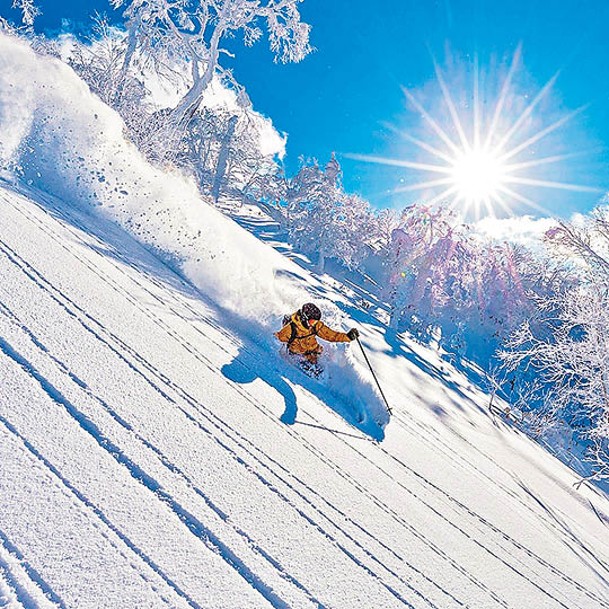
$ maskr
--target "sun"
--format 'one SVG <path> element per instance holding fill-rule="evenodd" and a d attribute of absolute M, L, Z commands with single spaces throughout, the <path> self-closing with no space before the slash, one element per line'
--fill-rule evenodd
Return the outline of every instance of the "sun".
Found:
<path fill-rule="evenodd" d="M 496 200 L 506 186 L 505 182 L 508 177 L 507 165 L 497 156 L 489 151 L 481 148 L 467 151 L 455 158 L 450 175 L 456 192 L 456 197 L 468 207 L 479 207 L 489 201 Z"/>
<path fill-rule="evenodd" d="M 517 47 L 503 79 L 498 80 L 497 93 L 482 90 L 481 80 L 487 83 L 490 78 L 481 79 L 477 58 L 474 60 L 472 86 L 468 91 L 463 85 L 450 87 L 438 64 L 434 62 L 440 108 L 433 113 L 409 90 L 403 89 L 409 105 L 419 118 L 424 132 L 420 137 L 412 136 L 412 129 L 393 129 L 398 137 L 416 146 L 416 158 L 390 158 L 358 154 L 344 155 L 351 159 L 409 169 L 407 184 L 394 189 L 391 193 L 421 193 L 418 200 L 427 204 L 446 203 L 466 216 L 513 216 L 513 208 L 523 205 L 545 215 L 552 215 L 534 199 L 541 189 L 557 189 L 600 194 L 602 189 L 555 180 L 548 176 L 547 168 L 554 166 L 554 175 L 559 174 L 560 163 L 584 152 L 544 154 L 543 150 L 552 150 L 553 144 L 548 139 L 584 110 L 584 106 L 566 114 L 554 115 L 544 124 L 546 117 L 543 105 L 558 78 L 557 73 L 534 95 L 516 91 L 514 79 L 521 61 L 521 48 Z"/>

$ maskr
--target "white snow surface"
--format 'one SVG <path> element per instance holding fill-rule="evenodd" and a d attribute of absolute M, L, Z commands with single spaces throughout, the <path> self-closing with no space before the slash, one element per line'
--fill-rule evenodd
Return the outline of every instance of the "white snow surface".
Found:
<path fill-rule="evenodd" d="M 8 187 L 0 190 L 0 597 L 8 607 L 118 608 L 165 607 L 274 607 L 609 608 L 608 500 L 599 492 L 585 486 L 575 491 L 576 475 L 516 430 L 487 414 L 487 398 L 434 353 L 388 334 L 372 317 L 361 320 L 363 340 L 395 411 L 381 444 L 347 423 L 338 413 L 346 409 L 324 386 L 278 364 L 276 354 L 235 330 L 222 310 L 114 225 L 70 208 L 41 193 L 20 193 Z M 281 416 L 296 407 L 294 424 L 283 424 Z"/>
<path fill-rule="evenodd" d="M 0 34 L 0 161 L 9 180 L 0 186 L 0 607 L 83 609 L 302 607 L 355 607 L 595 609 L 609 607 L 609 501 L 602 492 L 585 485 L 576 490 L 577 475 L 507 423 L 488 414 L 488 397 L 474 385 L 475 371 L 457 372 L 435 352 L 389 331 L 379 317 L 358 308 L 359 297 L 339 283 L 314 277 L 203 203 L 187 179 L 151 168 L 123 138 L 120 119 L 91 94 L 61 62 L 36 57 L 24 44 Z M 389 425 L 355 344 L 330 350 L 326 378 L 315 382 L 283 361 L 269 336 L 279 316 L 307 298 L 320 301 L 332 324 L 357 322 L 365 347 L 394 411 Z"/>

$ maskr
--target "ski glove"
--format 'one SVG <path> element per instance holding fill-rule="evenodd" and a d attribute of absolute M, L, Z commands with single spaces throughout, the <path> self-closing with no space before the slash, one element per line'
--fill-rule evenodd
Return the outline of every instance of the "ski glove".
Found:
<path fill-rule="evenodd" d="M 353 328 L 347 332 L 347 336 L 351 342 L 352 341 L 355 340 L 358 336 L 359 338 L 359 331 L 356 329 L 358 328 Z"/>

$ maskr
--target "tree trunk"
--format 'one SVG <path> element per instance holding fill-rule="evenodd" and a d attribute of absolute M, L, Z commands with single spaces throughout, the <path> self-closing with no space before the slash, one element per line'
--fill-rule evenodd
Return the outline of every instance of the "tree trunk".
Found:
<path fill-rule="evenodd" d="M 326 255 L 326 251 L 324 247 L 322 247 L 319 252 L 318 254 L 318 258 L 316 272 L 319 274 L 323 274 L 325 270 Z"/>
<path fill-rule="evenodd" d="M 212 195 L 215 203 L 219 202 L 218 201 L 225 173 L 228 160 L 230 145 L 236 126 L 238 118 L 235 114 L 229 120 L 226 132 L 222 140 L 212 187 Z"/>
<path fill-rule="evenodd" d="M 137 34 L 138 26 L 135 26 L 130 28 L 128 34 L 128 44 L 118 80 L 119 82 L 117 89 L 114 95 L 113 103 L 114 107 L 117 107 L 123 95 L 125 81 L 126 81 L 129 69 L 137 48 Z M 139 22 L 139 16 L 138 18 L 138 24 Z"/>
<path fill-rule="evenodd" d="M 203 94 L 212 81 L 218 64 L 219 54 L 219 45 L 223 32 L 223 28 L 217 27 L 211 39 L 210 47 L 209 60 L 205 70 L 200 78 L 194 80 L 193 84 L 189 90 L 183 97 L 175 108 L 171 111 L 171 122 L 175 127 L 184 126 L 196 112 L 201 102 Z M 192 61 L 197 61 L 193 57 Z"/>

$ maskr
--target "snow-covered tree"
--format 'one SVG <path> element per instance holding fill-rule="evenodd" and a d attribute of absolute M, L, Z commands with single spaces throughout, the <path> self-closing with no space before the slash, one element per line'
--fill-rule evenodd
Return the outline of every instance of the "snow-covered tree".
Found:
<path fill-rule="evenodd" d="M 609 214 L 607 208 L 599 208 L 576 224 L 563 222 L 547 233 L 547 241 L 560 262 L 556 275 L 560 282 L 560 287 L 550 294 L 537 298 L 538 311 L 514 333 L 501 354 L 506 370 L 525 375 L 530 384 L 536 383 L 535 406 L 544 411 L 547 427 L 565 421 L 570 429 L 591 442 L 588 456 L 597 468 L 593 477 L 609 479 Z"/>
<path fill-rule="evenodd" d="M 377 213 L 375 223 L 375 230 L 378 241 L 379 247 L 385 249 L 389 248 L 392 240 L 392 232 L 400 226 L 400 213 L 394 209 L 384 209 Z"/>
<path fill-rule="evenodd" d="M 337 259 L 348 268 L 353 269 L 357 268 L 370 251 L 370 246 L 374 238 L 374 218 L 368 202 L 359 195 L 342 193 L 334 211 L 335 237 L 328 255 Z"/>
<path fill-rule="evenodd" d="M 202 192 L 211 196 L 214 202 L 227 209 L 240 204 L 245 198 L 266 199 L 269 192 L 277 186 L 278 190 L 275 196 L 279 196 L 280 186 L 276 178 L 279 171 L 274 152 L 265 150 L 261 143 L 261 133 L 264 128 L 263 119 L 249 108 L 233 108 L 224 106 L 202 107 L 189 125 L 188 134 L 179 145 L 175 160 L 177 164 L 191 172 L 196 179 Z"/>
<path fill-rule="evenodd" d="M 606 288 L 580 285 L 561 295 L 550 298 L 541 303 L 535 318 L 524 323 L 508 342 L 502 355 L 507 371 L 530 371 L 529 378 L 537 383 L 539 389 L 536 398 L 546 417 L 546 426 L 552 426 L 561 420 L 593 441 L 595 456 L 607 454 L 609 437 L 609 293 Z M 609 461 L 596 460 L 597 477 L 609 477 Z"/>
<path fill-rule="evenodd" d="M 398 227 L 392 231 L 390 245 L 385 254 L 385 297 L 391 308 L 390 324 L 395 329 L 407 329 L 423 340 L 437 339 L 444 348 L 459 355 L 471 357 L 486 365 L 502 342 L 523 320 L 533 308 L 529 292 L 534 286 L 534 281 L 528 277 L 526 269 L 534 266 L 531 261 L 532 254 L 524 248 L 485 240 L 461 223 L 457 216 L 442 206 L 432 209 L 422 205 L 413 205 L 403 211 Z"/>
<path fill-rule="evenodd" d="M 170 108 L 159 108 L 159 100 L 149 91 L 159 89 L 159 75 L 147 68 L 138 50 L 131 59 L 129 70 L 125 73 L 125 58 L 130 52 L 130 39 L 123 31 L 109 25 L 104 19 L 98 18 L 94 24 L 92 35 L 84 40 L 70 39 L 68 62 L 102 100 L 119 112 L 125 123 L 130 138 L 147 158 L 158 163 L 170 162 L 195 176 L 202 192 L 211 196 L 216 204 L 222 198 L 222 205 L 239 203 L 244 196 L 256 196 L 269 187 L 266 183 L 278 172 L 275 155 L 280 148 L 281 137 L 274 133 L 269 121 L 254 111 L 244 90 L 235 83 L 231 92 L 216 82 L 210 96 L 211 103 L 205 101 L 182 131 L 172 128 Z M 178 63 L 167 60 L 160 80 L 163 85 L 181 71 Z"/>
<path fill-rule="evenodd" d="M 35 0 L 13 0 L 11 6 L 20 12 L 21 18 L 21 25 L 16 25 L 0 15 L 0 31 L 4 31 L 8 33 L 19 35 L 25 35 L 32 39 L 33 35 L 33 26 L 35 19 L 42 13 L 34 1 Z"/>
<path fill-rule="evenodd" d="M 414 324 L 421 328 L 428 328 L 430 319 L 436 314 L 442 296 L 442 274 L 448 267 L 457 251 L 453 242 L 456 236 L 453 226 L 454 220 L 443 207 L 433 210 L 421 205 L 411 205 L 403 211 L 399 228 L 393 230 L 387 256 L 386 296 L 391 307 L 391 326 L 397 328 L 402 324 L 412 329 Z"/>
<path fill-rule="evenodd" d="M 124 33 L 110 26 L 104 17 L 96 17 L 90 34 L 84 41 L 73 40 L 72 49 L 67 61 L 98 97 L 121 115 L 128 129 L 131 138 L 141 151 L 147 154 L 146 145 L 147 135 L 150 131 L 150 122 L 154 120 L 153 109 L 147 100 L 148 92 L 141 75 L 137 75 L 135 69 L 124 74 L 123 65 L 128 43 Z"/>
<path fill-rule="evenodd" d="M 339 191 L 337 182 L 325 174 L 316 161 L 304 162 L 297 174 L 288 181 L 286 217 L 286 225 L 290 241 L 296 248 L 308 254 L 317 254 L 318 262 L 318 271 L 323 272 L 326 258 L 334 237 L 333 214 Z"/>
<path fill-rule="evenodd" d="M 228 53 L 222 46 L 229 38 L 240 32 L 246 45 L 252 45 L 262 37 L 264 27 L 268 35 L 270 48 L 277 62 L 299 62 L 310 52 L 309 37 L 310 26 L 301 21 L 298 6 L 301 0 L 110 0 L 115 8 L 124 7 L 129 42 L 122 69 L 126 73 L 137 50 L 155 65 L 164 65 L 167 57 L 178 58 L 190 65 L 190 78 L 188 90 L 171 113 L 171 121 L 174 126 L 182 125 L 193 117 L 200 105 L 205 91 L 215 77 L 233 76 L 221 67 L 220 58 L 222 53 Z"/>
<path fill-rule="evenodd" d="M 214 174 L 212 184 L 212 196 L 215 203 L 217 204 L 220 194 L 228 163 L 230 147 L 235 135 L 235 131 L 238 120 L 238 115 L 232 114 L 229 119 L 224 133 L 221 140 Z"/>
<path fill-rule="evenodd" d="M 570 266 L 572 271 L 577 272 L 580 276 L 583 272 L 588 280 L 605 282 L 609 281 L 609 207 L 598 207 L 587 217 L 581 217 L 577 223 L 561 222 L 546 234 L 546 241 L 553 246 L 556 255 L 562 257 L 563 261 Z"/>
<path fill-rule="evenodd" d="M 323 170 L 316 161 L 304 162 L 296 175 L 288 181 L 286 195 L 285 223 L 291 243 L 299 250 L 316 258 L 318 272 L 324 272 L 326 260 L 331 257 L 337 259 L 348 267 L 355 267 L 364 256 L 366 240 L 371 236 L 372 216 L 368 203 L 358 196 L 346 194 L 340 184 L 341 172 L 340 165 L 333 154 Z"/>

